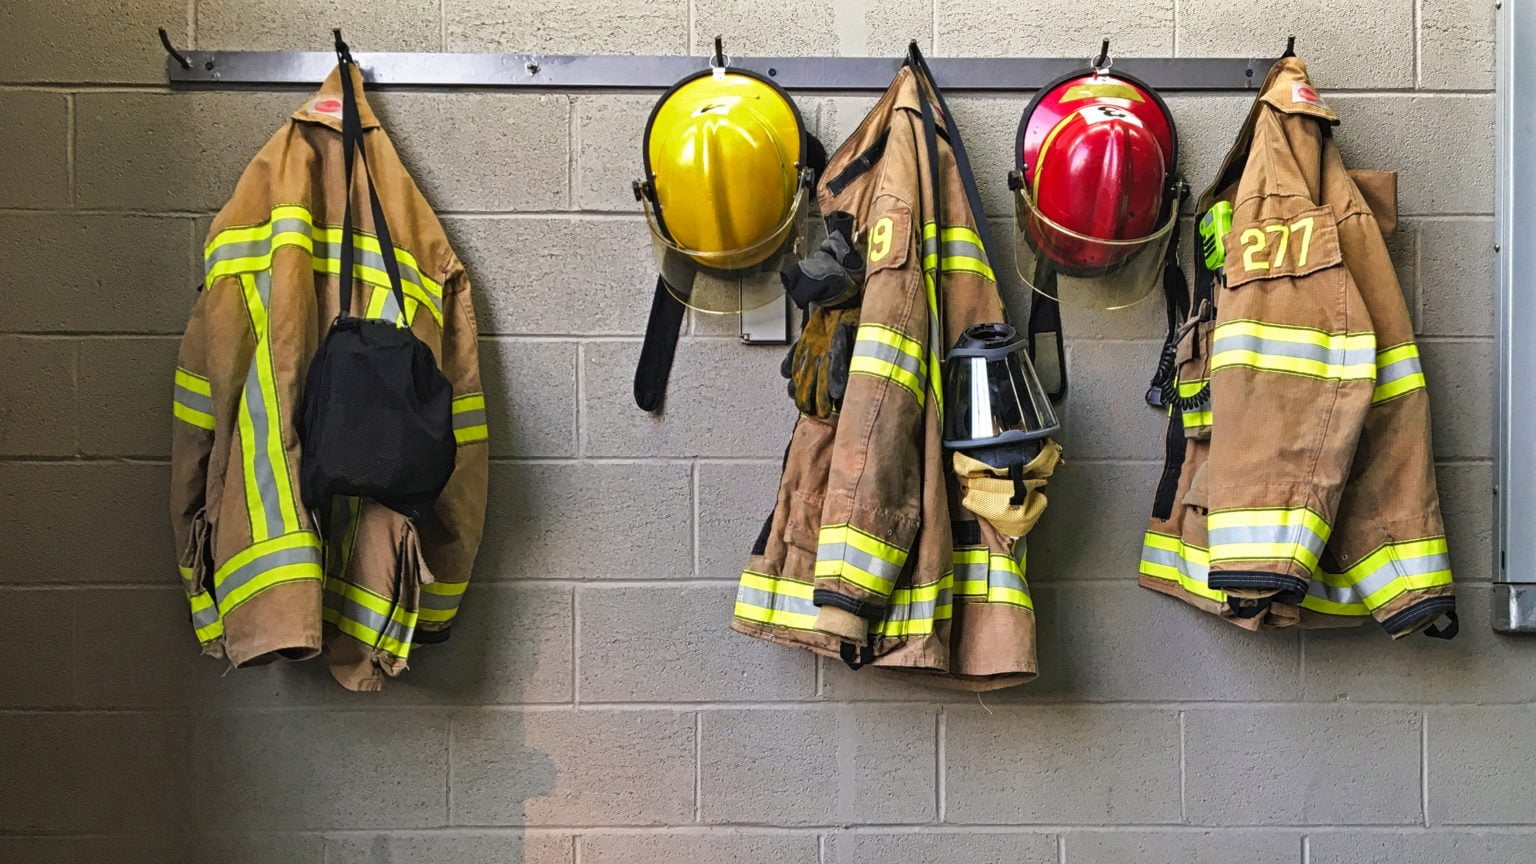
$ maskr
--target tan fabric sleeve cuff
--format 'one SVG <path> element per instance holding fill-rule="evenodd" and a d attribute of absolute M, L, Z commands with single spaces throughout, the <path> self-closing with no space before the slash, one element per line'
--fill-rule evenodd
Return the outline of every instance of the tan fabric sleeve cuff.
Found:
<path fill-rule="evenodd" d="M 867 620 L 845 610 L 832 606 L 820 606 L 815 624 L 815 630 L 836 636 L 845 641 L 860 645 L 867 645 L 870 625 Z"/>

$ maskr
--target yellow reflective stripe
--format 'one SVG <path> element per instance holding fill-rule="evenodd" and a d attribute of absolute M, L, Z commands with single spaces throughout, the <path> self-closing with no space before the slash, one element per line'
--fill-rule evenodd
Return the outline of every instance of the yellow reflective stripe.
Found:
<path fill-rule="evenodd" d="M 275 538 L 249 547 L 233 557 L 217 570 L 214 579 L 219 611 L 226 616 L 245 602 L 263 591 L 284 583 L 307 580 L 322 581 L 321 545 L 317 535 L 307 530 Z"/>
<path fill-rule="evenodd" d="M 1291 508 L 1236 508 L 1211 511 L 1208 517 L 1208 529 L 1213 530 L 1230 527 L 1265 526 L 1304 526 L 1320 536 L 1327 537 L 1331 529 L 1325 519 L 1307 507 Z"/>
<path fill-rule="evenodd" d="M 194 626 L 194 632 L 200 644 L 208 644 L 223 636 L 224 626 L 212 596 L 204 590 L 188 596 L 190 611 Z M 205 619 L 209 622 L 200 626 L 197 622 Z"/>
<path fill-rule="evenodd" d="M 1262 508 L 1213 510 L 1207 517 L 1211 562 L 1242 561 L 1295 561 L 1309 570 L 1315 569 L 1331 532 L 1331 526 L 1318 514 L 1306 507 L 1290 508 Z"/>
<path fill-rule="evenodd" d="M 1196 408 L 1182 412 L 1182 425 L 1187 429 L 1212 425 L 1213 416 L 1210 400 L 1208 396 Z M 1209 382 L 1208 377 L 1186 381 L 1178 381 L 1178 396 L 1188 399 L 1197 396 Z"/>
<path fill-rule="evenodd" d="M 173 402 L 173 416 L 193 426 L 210 431 L 215 430 L 215 418 L 211 415 L 198 411 L 179 402 Z"/>
<path fill-rule="evenodd" d="M 488 427 L 485 423 L 475 426 L 455 428 L 454 433 L 456 443 L 461 445 L 486 440 L 488 436 Z"/>
<path fill-rule="evenodd" d="M 1243 335 L 1256 337 L 1268 341 L 1313 345 L 1331 350 L 1375 350 L 1375 338 L 1372 332 L 1334 333 L 1304 326 L 1270 324 L 1249 319 L 1238 319 L 1217 325 L 1216 331 L 1224 335 Z"/>
<path fill-rule="evenodd" d="M 936 397 L 935 407 L 939 417 L 942 421 L 945 408 L 943 399 L 942 364 L 938 346 L 943 329 L 941 311 L 938 303 L 935 283 L 930 269 L 924 268 L 924 281 L 927 301 L 929 309 L 929 324 L 930 330 L 927 349 L 927 373 L 929 387 Z"/>
<path fill-rule="evenodd" d="M 1419 372 L 1377 386 L 1373 394 L 1373 403 L 1378 403 L 1386 401 L 1409 392 L 1426 388 L 1427 383 L 1423 373 Z"/>
<path fill-rule="evenodd" d="M 900 385 L 911 392 L 917 400 L 920 407 L 924 404 L 925 396 L 923 381 L 909 371 L 889 362 L 874 357 L 864 356 L 856 356 L 851 359 L 849 373 L 890 380 Z"/>
<path fill-rule="evenodd" d="M 1338 615 L 1363 615 L 1381 607 L 1407 592 L 1448 586 L 1453 584 L 1446 537 L 1439 536 L 1417 540 L 1385 544 L 1340 573 L 1314 572 L 1308 596 L 1301 603 L 1306 608 Z"/>
<path fill-rule="evenodd" d="M 906 562 L 908 551 L 879 539 L 848 524 L 821 527 L 818 538 L 818 556 L 815 569 L 816 577 L 841 578 L 872 592 L 882 595 L 889 595 Z"/>
<path fill-rule="evenodd" d="M 454 413 L 459 413 L 476 410 L 483 410 L 485 407 L 485 398 L 483 393 L 474 393 L 453 398 L 452 407 Z"/>
<path fill-rule="evenodd" d="M 174 380 L 176 384 L 201 395 L 212 397 L 210 380 L 178 366 L 175 370 Z"/>
<path fill-rule="evenodd" d="M 1222 368 L 1244 367 L 1332 380 L 1374 380 L 1376 376 L 1375 338 L 1373 333 L 1332 333 L 1312 328 L 1270 324 L 1249 320 L 1237 320 L 1219 324 L 1214 330 L 1210 366 L 1213 372 Z"/>
<path fill-rule="evenodd" d="M 452 405 L 455 440 L 459 445 L 486 440 L 488 436 L 485 408 L 485 398 L 483 393 L 472 393 L 454 398 Z"/>
<path fill-rule="evenodd" d="M 1426 387 L 1418 346 L 1413 341 L 1382 350 L 1377 357 L 1378 371 L 1372 404 L 1383 402 Z"/>
<path fill-rule="evenodd" d="M 782 579 L 754 571 L 745 571 L 741 577 L 733 612 L 734 616 L 743 620 L 800 630 L 814 630 L 817 615 L 812 601 L 813 585 L 788 579 Z"/>
<path fill-rule="evenodd" d="M 240 400 L 238 418 L 241 458 L 247 514 L 250 520 L 253 540 L 264 540 L 273 535 L 267 523 L 266 507 L 261 497 L 261 485 L 257 477 L 258 448 L 263 446 L 256 433 L 250 400 L 254 395 L 247 389 Z M 253 278 L 245 273 L 239 280 L 251 320 L 257 346 L 256 353 L 260 352 L 266 331 L 266 313 Z M 253 353 L 252 364 L 256 360 Z"/>
<path fill-rule="evenodd" d="M 1144 544 L 1139 572 L 1145 576 L 1175 583 L 1190 593 L 1220 603 L 1226 603 L 1226 596 L 1224 592 L 1210 588 L 1208 584 L 1209 554 L 1207 549 L 1184 543 L 1180 537 L 1149 531 L 1144 536 Z"/>
<path fill-rule="evenodd" d="M 365 644 L 381 649 L 401 659 L 409 658 L 410 643 L 401 641 L 381 633 L 362 623 L 347 617 L 339 610 L 327 607 L 321 610 L 322 619 L 336 627 L 339 631 Z"/>
<path fill-rule="evenodd" d="M 892 593 L 884 618 L 872 626 L 874 634 L 885 637 L 900 637 L 931 634 L 934 630 L 937 622 L 951 619 L 953 613 L 952 596 L 953 574 L 945 573 L 938 581 L 919 586 L 898 589 Z"/>
<path fill-rule="evenodd" d="M 467 588 L 468 581 L 454 582 L 435 581 L 421 585 L 421 602 L 418 611 L 420 620 L 435 623 L 445 623 L 452 620 L 457 614 L 462 597 Z"/>

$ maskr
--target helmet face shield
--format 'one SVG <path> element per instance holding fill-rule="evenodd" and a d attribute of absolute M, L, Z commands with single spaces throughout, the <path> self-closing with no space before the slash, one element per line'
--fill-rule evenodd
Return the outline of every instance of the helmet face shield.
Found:
<path fill-rule="evenodd" d="M 1058 430 L 1060 426 L 1048 397 L 1037 378 L 1028 355 L 1026 340 L 1006 323 L 976 325 L 966 330 L 945 361 L 945 393 L 947 401 L 942 442 L 946 448 L 964 450 L 1046 438 Z"/>
<path fill-rule="evenodd" d="M 732 314 L 761 307 L 783 294 L 783 287 L 778 274 L 809 254 L 809 185 L 808 180 L 800 185 L 780 223 L 762 239 L 739 248 L 704 250 L 685 247 L 669 236 L 659 219 L 655 206 L 648 198 L 642 198 L 653 252 L 660 275 L 674 297 L 690 308 L 709 314 Z"/>
<path fill-rule="evenodd" d="M 1038 208 L 1027 187 L 1015 190 L 1015 262 L 1021 278 L 1032 290 L 1070 306 L 1101 309 L 1120 309 L 1142 300 L 1160 285 L 1164 258 L 1178 216 L 1174 207 L 1151 235 L 1127 239 L 1107 239 L 1083 235 L 1051 219 Z"/>

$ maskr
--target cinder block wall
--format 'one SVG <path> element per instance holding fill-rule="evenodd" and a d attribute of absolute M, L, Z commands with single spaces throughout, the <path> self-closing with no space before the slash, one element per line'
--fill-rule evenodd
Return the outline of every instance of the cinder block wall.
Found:
<path fill-rule="evenodd" d="M 1101 2 L 626 0 L 374 0 L 125 0 L 119 3 L 12 0 L 0 16 L 0 639 L 0 859 L 9 862 L 215 862 L 237 864 L 965 861 L 1019 864 L 1525 862 L 1536 852 L 1536 641 L 1496 638 L 1487 628 L 1491 551 L 1493 0 L 1108 0 Z M 1421 337 L 1433 396 L 1439 477 L 1463 605 L 1461 638 L 1393 644 L 1377 631 L 1249 635 L 1134 586 L 1139 539 L 1159 459 L 1160 421 L 1139 400 L 1162 322 L 1156 300 L 1122 314 L 1068 314 L 1074 392 L 1066 411 L 1068 456 L 1028 562 L 1041 618 L 1042 680 L 982 699 L 907 686 L 727 632 L 732 582 L 769 501 L 793 415 L 777 372 L 782 349 L 740 346 L 729 322 L 694 322 L 680 349 L 666 417 L 652 420 L 632 407 L 629 389 L 652 280 L 644 225 L 628 192 L 651 95 L 392 92 L 375 97 L 398 144 L 471 269 L 479 304 L 494 453 L 488 538 L 453 641 L 420 651 L 411 672 L 381 695 L 344 694 L 318 664 L 231 673 L 197 656 L 177 583 L 166 513 L 170 373 L 208 222 L 246 162 L 302 98 L 303 92 L 169 92 L 153 27 L 197 48 L 325 50 L 334 24 L 361 50 L 700 53 L 718 31 L 734 53 L 896 53 L 914 36 L 934 55 L 1090 55 L 1104 33 L 1122 55 L 1275 55 L 1290 32 L 1343 120 L 1337 137 L 1352 164 L 1400 170 L 1404 229 L 1392 245 Z M 1023 94 L 955 100 L 995 224 L 998 273 L 1012 273 L 1004 177 Z M 1191 184 L 1208 182 L 1247 108 L 1246 96 L 1173 96 Z M 864 95 L 801 100 L 826 142 L 836 145 L 873 101 Z"/>

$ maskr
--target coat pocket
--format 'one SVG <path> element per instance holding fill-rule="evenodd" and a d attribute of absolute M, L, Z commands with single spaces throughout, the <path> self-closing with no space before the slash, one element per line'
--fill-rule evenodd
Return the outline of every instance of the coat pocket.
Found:
<path fill-rule="evenodd" d="M 796 491 L 791 494 L 790 504 L 783 533 L 783 540 L 788 545 L 809 553 L 814 557 L 818 548 L 818 541 L 824 498 L 820 495 L 815 495 L 801 491 Z"/>

